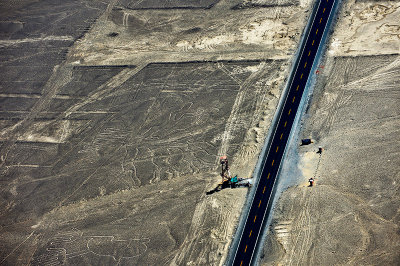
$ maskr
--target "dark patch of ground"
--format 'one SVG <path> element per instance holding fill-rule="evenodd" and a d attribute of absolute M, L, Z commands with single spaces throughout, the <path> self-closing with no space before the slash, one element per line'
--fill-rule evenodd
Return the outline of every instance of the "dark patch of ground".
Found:
<path fill-rule="evenodd" d="M 236 10 L 237 9 L 256 8 L 270 7 L 279 6 L 288 6 L 299 5 L 299 1 L 297 0 L 270 0 L 266 1 L 252 0 L 244 0 L 232 7 L 232 9 Z"/>
<path fill-rule="evenodd" d="M 16 12 L 12 6 L 6 6 L 5 2 L 2 11 L 9 10 L 8 14 L 1 18 L 2 22 L 4 26 L 0 27 L 0 72 L 3 73 L 0 82 L 0 89 L 1 93 L 41 93 L 42 88 L 51 75 L 53 70 L 54 66 L 60 64 L 64 60 L 70 46 L 81 36 L 88 30 L 98 16 L 104 11 L 106 6 L 104 2 L 96 1 L 41 1 L 39 2 L 30 2 Z"/>
<path fill-rule="evenodd" d="M 200 0 L 202 1 L 194 0 L 170 0 L 166 1 L 150 0 L 145 0 L 141 1 L 137 0 L 119 0 L 119 4 L 124 7 L 130 9 L 187 9 L 196 9 L 200 8 L 203 9 L 207 9 L 213 7 L 220 0 Z"/>

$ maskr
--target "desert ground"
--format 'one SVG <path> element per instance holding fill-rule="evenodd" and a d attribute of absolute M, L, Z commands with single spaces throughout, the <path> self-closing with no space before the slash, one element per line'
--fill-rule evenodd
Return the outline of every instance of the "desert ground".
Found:
<path fill-rule="evenodd" d="M 398 19 L 400 15 L 400 1 L 348 1 L 343 6 L 323 62 L 320 74 L 316 76 L 316 83 L 310 104 L 303 119 L 299 138 L 311 138 L 315 141 L 312 145 L 297 147 L 298 161 L 297 170 L 299 174 L 298 185 L 290 187 L 280 195 L 268 234 L 261 265 L 400 265 L 400 237 L 399 230 L 400 220 L 399 197 L 400 171 L 400 133 L 400 25 Z M 315 186 L 309 188 L 307 180 L 311 177 L 315 177 Z M 321 155 L 316 153 L 319 146 L 325 148 Z"/>
<path fill-rule="evenodd" d="M 229 155 L 232 173 L 244 178 L 251 177 L 292 62 L 311 4 L 310 0 L 207 0 L 197 1 L 121 0 L 95 1 L 5 0 L 0 2 L 0 199 L 0 265 L 223 265 L 247 192 L 247 188 L 229 189 L 207 195 L 219 182 L 218 156 Z M 399 264 L 399 118 L 399 1 L 345 1 L 330 41 L 309 107 L 303 120 L 300 137 L 313 137 L 314 145 L 298 148 L 298 182 L 282 193 L 276 205 L 261 264 L 268 265 L 316 264 L 395 265 Z M 310 175 L 316 175 L 316 187 L 306 187 Z M 315 153 L 318 145 L 325 147 L 322 156 Z"/>
<path fill-rule="evenodd" d="M 226 1 L 222 0 L 186 1 L 101 1 L 7 0 L 0 3 L 0 66 L 2 74 L 0 84 L 0 265 L 221 265 L 224 261 L 248 188 L 229 189 L 207 195 L 220 181 L 218 159 L 220 155 L 229 155 L 232 173 L 250 179 L 272 118 L 309 12 L 310 1 Z"/>

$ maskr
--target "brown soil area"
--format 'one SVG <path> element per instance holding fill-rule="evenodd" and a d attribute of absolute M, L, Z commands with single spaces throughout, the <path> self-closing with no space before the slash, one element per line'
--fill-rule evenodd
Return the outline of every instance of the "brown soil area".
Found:
<path fill-rule="evenodd" d="M 210 9 L 186 8 L 187 1 L 170 1 L 179 8 L 164 7 L 162 1 L 144 1 L 141 11 L 139 1 L 66 1 L 24 1 L 13 10 L 12 0 L 1 6 L 11 10 L 0 25 L 1 69 L 4 74 L 0 82 L 0 169 L 1 173 L 0 208 L 0 264 L 68 265 L 218 265 L 223 263 L 247 192 L 247 188 L 229 189 L 210 195 L 205 194 L 219 183 L 218 156 L 226 154 L 231 160 L 231 172 L 242 177 L 250 177 L 275 110 L 296 45 L 306 20 L 308 1 L 276 1 L 278 6 L 231 9 L 241 1 L 195 1 L 197 6 L 216 4 Z M 139 9 L 126 8 L 132 2 Z"/>

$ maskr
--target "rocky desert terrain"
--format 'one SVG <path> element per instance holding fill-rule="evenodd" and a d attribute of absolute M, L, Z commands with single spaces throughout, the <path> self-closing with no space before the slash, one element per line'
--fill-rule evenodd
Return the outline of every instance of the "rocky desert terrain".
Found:
<path fill-rule="evenodd" d="M 185 1 L 101 1 L 8 0 L 0 2 L 0 66 L 2 74 L 0 84 L 0 265 L 218 265 L 223 264 L 248 188 L 229 189 L 207 195 L 220 181 L 218 163 L 219 155 L 229 155 L 232 173 L 250 179 L 274 113 L 310 9 L 310 1 L 228 1 L 221 0 Z"/>

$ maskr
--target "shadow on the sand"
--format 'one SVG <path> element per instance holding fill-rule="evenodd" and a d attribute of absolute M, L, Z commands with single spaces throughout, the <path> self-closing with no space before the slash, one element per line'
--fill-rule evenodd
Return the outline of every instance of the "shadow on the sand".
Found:
<path fill-rule="evenodd" d="M 205 193 L 208 195 L 213 194 L 213 193 L 221 191 L 223 189 L 229 188 L 233 188 L 229 182 L 230 181 L 226 181 L 224 182 L 219 184 L 213 189 Z"/>
<path fill-rule="evenodd" d="M 233 179 L 230 180 L 236 180 L 232 182 L 232 181 L 227 180 L 223 182 L 218 184 L 215 188 L 205 193 L 208 195 L 215 193 L 227 188 L 249 187 L 251 187 L 251 181 L 250 183 L 249 179 L 242 179 L 244 178 L 235 179 L 236 177 Z"/>

